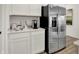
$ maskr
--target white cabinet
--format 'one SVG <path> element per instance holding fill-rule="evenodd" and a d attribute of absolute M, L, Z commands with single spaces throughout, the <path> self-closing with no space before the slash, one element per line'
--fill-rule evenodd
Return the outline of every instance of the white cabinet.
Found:
<path fill-rule="evenodd" d="M 13 54 L 26 54 L 30 53 L 30 46 L 31 48 L 30 43 L 30 33 L 20 33 L 16 34 L 11 34 L 9 35 L 8 48 L 8 53 Z"/>
<path fill-rule="evenodd" d="M 41 16 L 41 5 L 39 4 L 35 5 L 37 4 L 32 4 L 34 5 L 30 5 L 30 15 L 35 15 L 33 16 L 37 15 L 35 16 Z"/>
<path fill-rule="evenodd" d="M 9 34 L 8 45 L 8 53 L 13 54 L 30 54 L 33 53 L 31 54 L 35 53 L 39 53 L 44 51 L 45 49 L 45 30 L 43 29 L 44 30 L 35 29 L 34 31 L 34 29 L 28 32 L 22 33 L 21 32 L 19 33 L 11 33 Z"/>
<path fill-rule="evenodd" d="M 41 5 L 39 4 L 13 4 L 12 7 L 12 11 L 11 15 L 21 15 L 34 16 L 41 16 Z"/>
<path fill-rule="evenodd" d="M 30 53 L 30 48 L 29 50 L 30 47 L 29 42 L 29 38 L 20 38 L 18 39 L 14 39 L 9 41 L 8 49 L 8 53 L 15 54 L 25 54 L 28 53 L 26 54 Z"/>
<path fill-rule="evenodd" d="M 45 42 L 44 44 L 45 40 L 45 35 L 44 37 L 45 32 L 43 31 L 35 31 L 31 33 L 31 39 L 32 49 L 32 53 L 39 53 L 44 51 L 45 47 Z"/>
<path fill-rule="evenodd" d="M 15 15 L 29 15 L 30 13 L 30 9 L 28 8 L 30 8 L 28 4 L 27 5 L 21 4 L 13 4 L 12 7 L 12 13 L 10 14 Z"/>

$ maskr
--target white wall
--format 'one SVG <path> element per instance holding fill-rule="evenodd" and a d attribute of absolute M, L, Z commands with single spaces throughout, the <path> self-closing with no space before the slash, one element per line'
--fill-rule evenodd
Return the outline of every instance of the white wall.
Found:
<path fill-rule="evenodd" d="M 1 30 L 2 24 L 2 18 L 1 15 L 2 17 L 2 13 L 1 4 L 0 6 L 0 32 L 2 29 Z"/>
<path fill-rule="evenodd" d="M 0 31 L 2 31 L 2 16 L 1 18 L 2 14 L 2 9 L 0 4 Z M 2 51 L 2 35 L 0 33 L 0 55 Z"/>
<path fill-rule="evenodd" d="M 66 7 L 64 8 L 68 9 L 72 8 L 73 10 L 73 25 L 66 25 L 66 35 L 73 36 L 71 37 L 79 38 L 79 5 L 71 4 L 63 4 L 65 5 L 62 4 L 58 6 Z"/>

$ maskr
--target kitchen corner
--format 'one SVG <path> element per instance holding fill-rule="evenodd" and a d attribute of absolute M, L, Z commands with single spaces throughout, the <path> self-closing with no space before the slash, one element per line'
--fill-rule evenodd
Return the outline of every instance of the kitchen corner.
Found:
<path fill-rule="evenodd" d="M 40 18 L 39 20 L 40 16 L 34 16 L 28 15 L 30 16 L 24 15 L 10 15 L 9 23 L 10 25 L 9 24 L 8 37 L 8 53 L 11 54 L 23 54 L 21 53 L 25 54 L 29 54 L 38 53 L 44 52 L 45 48 L 45 29 L 44 28 L 40 28 Z"/>
<path fill-rule="evenodd" d="M 30 28 L 32 29 L 27 29 L 23 31 L 10 31 L 8 34 L 8 53 L 11 54 L 18 54 L 16 53 L 21 54 L 23 53 L 24 54 L 29 54 L 40 53 L 44 51 L 45 50 L 44 46 L 45 48 L 45 30 L 41 28 L 35 29 Z"/>

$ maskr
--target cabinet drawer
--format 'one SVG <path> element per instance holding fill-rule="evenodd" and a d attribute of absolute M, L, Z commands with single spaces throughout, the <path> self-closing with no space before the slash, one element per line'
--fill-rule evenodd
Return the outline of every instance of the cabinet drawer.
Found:
<path fill-rule="evenodd" d="M 9 34 L 9 39 L 14 39 L 26 37 L 26 38 L 29 37 L 30 33 L 12 33 L 14 34 Z"/>

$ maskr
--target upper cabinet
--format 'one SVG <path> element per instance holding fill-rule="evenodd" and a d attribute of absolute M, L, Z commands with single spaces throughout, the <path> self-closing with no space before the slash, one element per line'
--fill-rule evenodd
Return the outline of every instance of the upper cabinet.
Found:
<path fill-rule="evenodd" d="M 29 5 L 19 4 L 13 4 L 12 7 L 12 13 L 10 14 L 15 15 L 29 15 L 30 11 L 29 13 L 30 8 L 29 10 Z"/>
<path fill-rule="evenodd" d="M 39 4 L 12 4 L 14 5 L 10 5 L 12 6 L 11 9 L 11 15 L 21 15 L 34 16 L 41 16 L 41 5 Z"/>
<path fill-rule="evenodd" d="M 32 4 L 34 5 L 30 5 L 30 15 L 42 16 L 41 15 L 41 5 L 39 4 Z"/>

